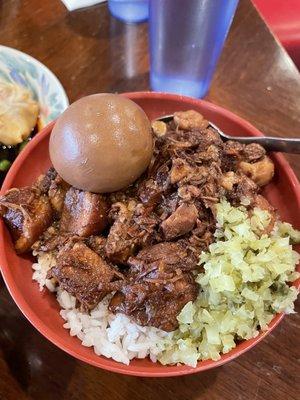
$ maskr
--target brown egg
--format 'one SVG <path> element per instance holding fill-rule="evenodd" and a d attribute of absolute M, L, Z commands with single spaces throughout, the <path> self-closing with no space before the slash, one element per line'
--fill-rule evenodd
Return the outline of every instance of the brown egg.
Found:
<path fill-rule="evenodd" d="M 136 180 L 145 170 L 150 162 L 153 149 L 153 143 L 150 123 L 144 111 L 134 102 L 122 96 L 114 94 L 96 94 L 82 98 L 71 105 L 58 119 L 51 134 L 49 147 L 50 157 L 54 167 L 64 180 L 75 187 L 84 190 L 99 193 L 111 192 L 119 190 L 128 186 Z"/>

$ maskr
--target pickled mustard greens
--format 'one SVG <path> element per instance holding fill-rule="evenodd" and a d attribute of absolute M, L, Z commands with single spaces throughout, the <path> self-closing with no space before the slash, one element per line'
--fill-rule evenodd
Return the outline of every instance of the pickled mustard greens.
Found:
<path fill-rule="evenodd" d="M 227 201 L 223 201 L 217 205 L 217 228 L 215 234 L 216 242 L 209 246 L 209 251 L 201 254 L 199 264 L 204 267 L 204 272 L 199 274 L 196 280 L 200 286 L 200 291 L 196 301 L 187 303 L 178 316 L 179 328 L 164 341 L 165 349 L 158 358 L 162 364 L 177 363 L 183 363 L 195 367 L 198 360 L 212 359 L 216 360 L 220 359 L 220 354 L 228 352 L 236 346 L 237 341 L 256 337 L 260 330 L 267 330 L 270 322 L 277 312 L 292 313 L 294 309 L 294 302 L 297 296 L 297 289 L 289 284 L 298 278 L 299 274 L 295 271 L 295 267 L 299 261 L 299 254 L 292 249 L 292 243 L 300 242 L 300 232 L 293 229 L 291 225 L 287 223 L 277 222 L 271 234 L 267 235 L 262 233 L 268 225 L 271 219 L 269 212 L 256 208 L 250 215 L 244 206 L 236 207 L 231 206 Z"/>

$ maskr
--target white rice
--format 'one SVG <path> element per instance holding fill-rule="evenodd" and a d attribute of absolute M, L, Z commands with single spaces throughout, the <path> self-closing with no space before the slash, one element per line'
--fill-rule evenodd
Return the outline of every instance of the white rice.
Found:
<path fill-rule="evenodd" d="M 80 312 L 75 306 L 75 298 L 60 288 L 56 289 L 54 282 L 46 278 L 47 272 L 55 263 L 55 259 L 51 254 L 45 253 L 38 253 L 38 262 L 33 264 L 32 268 L 34 269 L 33 280 L 37 281 L 41 290 L 45 287 L 52 292 L 56 290 L 57 300 L 61 307 L 60 315 L 66 321 L 63 327 L 70 330 L 70 335 L 78 337 L 84 346 L 89 347 L 93 347 L 95 353 L 128 365 L 133 358 L 145 358 L 149 356 L 152 362 L 156 362 L 158 354 L 163 350 L 164 344 L 164 339 L 172 334 L 153 327 L 143 327 L 131 322 L 127 316 L 122 314 L 113 314 L 108 310 L 108 306 L 111 296 L 108 296 L 104 299 L 89 313 Z"/>
<path fill-rule="evenodd" d="M 56 290 L 53 280 L 47 279 L 46 278 L 47 273 L 49 269 L 55 265 L 55 259 L 51 253 L 41 253 L 37 254 L 36 252 L 32 252 L 34 256 L 38 256 L 38 262 L 33 264 L 32 267 L 34 271 L 33 274 L 32 279 L 38 282 L 40 291 L 42 291 L 45 287 L 52 292 Z"/>

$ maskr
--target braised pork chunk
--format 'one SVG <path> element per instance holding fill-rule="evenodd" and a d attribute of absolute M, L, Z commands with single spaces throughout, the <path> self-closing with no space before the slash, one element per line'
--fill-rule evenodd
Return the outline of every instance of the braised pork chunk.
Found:
<path fill-rule="evenodd" d="M 60 222 L 60 231 L 64 233 L 72 233 L 72 234 L 86 237 L 92 235 L 99 233 L 107 226 L 107 204 L 101 195 L 83 191 L 71 187 L 67 192 L 65 196 L 63 209 Z"/>
<path fill-rule="evenodd" d="M 142 325 L 150 325 L 168 331 L 174 330 L 178 325 L 177 316 L 182 308 L 187 302 L 195 300 L 198 292 L 198 288 L 191 273 L 187 271 L 195 268 L 194 259 L 189 257 L 187 250 L 178 243 L 160 243 L 139 252 L 136 257 L 129 258 L 128 263 L 130 267 L 127 279 L 111 300 L 110 309 L 114 312 L 121 312 L 133 317 L 136 322 Z"/>
<path fill-rule="evenodd" d="M 115 276 L 115 272 L 114 268 L 101 258 L 98 254 L 93 251 L 82 242 L 76 242 L 70 241 L 58 252 L 56 259 L 56 266 L 51 269 L 48 274 L 48 278 L 55 278 L 58 282 L 60 286 L 74 296 L 75 296 L 82 308 L 86 310 L 94 308 L 107 293 L 99 288 L 99 284 L 111 282 Z"/>
<path fill-rule="evenodd" d="M 24 253 L 30 250 L 32 245 L 47 228 L 51 224 L 53 217 L 53 212 L 48 197 L 41 193 L 39 189 L 32 187 L 26 187 L 21 189 L 12 189 L 0 198 L 0 213 L 7 225 L 15 242 L 15 248 L 17 253 Z"/>

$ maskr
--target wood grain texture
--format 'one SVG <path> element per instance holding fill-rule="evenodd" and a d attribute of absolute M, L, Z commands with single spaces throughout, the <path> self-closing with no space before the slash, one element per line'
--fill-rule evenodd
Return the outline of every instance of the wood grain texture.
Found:
<path fill-rule="evenodd" d="M 278 328 L 253 350 L 224 366 L 208 372 L 180 378 L 154 379 L 127 377 L 103 371 L 77 361 L 54 346 L 41 336 L 25 319 L 16 307 L 0 278 L 0 400 L 54 399 L 71 400 L 114 400 L 153 399 L 176 400 L 220 399 L 229 400 L 267 400 L 298 399 L 300 389 L 297 385 L 300 353 L 298 336 L 299 318 L 298 314 L 285 318 Z M 27 52 L 44 63 L 58 76 L 65 88 L 71 101 L 88 94 L 99 92 L 118 92 L 148 89 L 147 25 L 125 25 L 110 17 L 105 4 L 69 13 L 59 0 L 1 0 L 0 5 L 0 43 Z M 249 0 L 241 0 L 234 22 L 207 98 L 245 118 L 265 133 L 271 135 L 300 136 L 300 75 L 290 59 L 271 34 Z M 288 156 L 295 170 L 300 177 L 300 157 Z"/>

